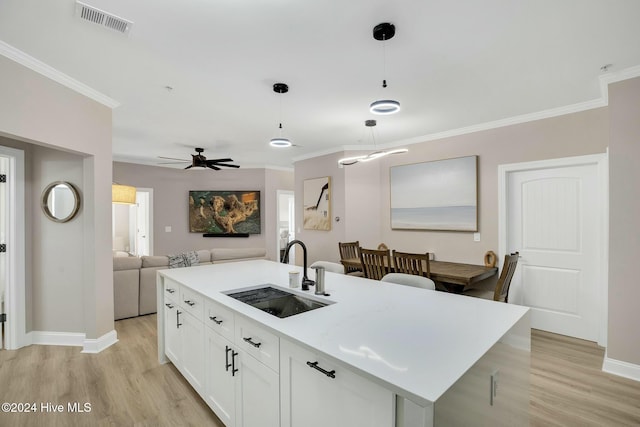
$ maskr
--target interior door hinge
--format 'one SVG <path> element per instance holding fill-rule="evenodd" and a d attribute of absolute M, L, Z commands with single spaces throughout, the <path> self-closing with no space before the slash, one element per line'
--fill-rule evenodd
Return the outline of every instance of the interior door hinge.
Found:
<path fill-rule="evenodd" d="M 0 183 L 6 183 L 6 175 L 4 174 L 0 174 Z"/>
<path fill-rule="evenodd" d="M 5 313 L 1 313 L 0 316 L 0 323 L 5 323 L 6 321 L 6 315 Z"/>
<path fill-rule="evenodd" d="M 6 244 L 0 244 L 0 253 L 5 253 L 7 248 L 6 249 Z"/>

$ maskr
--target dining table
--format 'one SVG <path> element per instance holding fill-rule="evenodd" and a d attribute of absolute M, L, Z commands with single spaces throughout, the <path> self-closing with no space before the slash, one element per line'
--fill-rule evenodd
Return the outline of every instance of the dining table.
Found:
<path fill-rule="evenodd" d="M 429 261 L 430 273 L 430 278 L 436 282 L 444 285 L 449 292 L 460 293 L 464 290 L 469 288 L 481 281 L 489 278 L 497 274 L 499 268 L 482 265 L 442 261 Z M 360 259 L 356 258 L 351 258 L 347 259 L 342 259 L 341 262 L 345 267 L 362 270 L 362 265 Z"/>

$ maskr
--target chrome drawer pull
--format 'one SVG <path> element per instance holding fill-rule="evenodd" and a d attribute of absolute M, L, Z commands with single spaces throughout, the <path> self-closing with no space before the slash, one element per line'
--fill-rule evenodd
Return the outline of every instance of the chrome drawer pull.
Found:
<path fill-rule="evenodd" d="M 259 348 L 261 345 L 261 343 L 257 343 L 253 341 L 251 337 L 247 338 L 243 338 L 244 341 L 250 344 L 256 348 Z"/>
<path fill-rule="evenodd" d="M 318 361 L 312 362 L 306 361 L 308 362 L 306 362 L 308 366 L 321 372 L 327 376 L 335 379 L 335 370 L 328 371 L 318 366 Z"/>
<path fill-rule="evenodd" d="M 210 316 L 209 318 L 218 325 L 222 324 L 223 322 L 223 320 L 218 320 L 216 316 Z"/>

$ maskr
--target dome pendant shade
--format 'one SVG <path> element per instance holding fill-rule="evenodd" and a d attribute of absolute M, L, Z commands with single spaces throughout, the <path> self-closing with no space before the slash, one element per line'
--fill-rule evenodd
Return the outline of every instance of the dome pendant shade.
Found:
<path fill-rule="evenodd" d="M 377 100 L 370 104 L 370 112 L 374 114 L 381 115 L 388 115 L 393 114 L 400 111 L 400 102 L 393 100 Z"/>

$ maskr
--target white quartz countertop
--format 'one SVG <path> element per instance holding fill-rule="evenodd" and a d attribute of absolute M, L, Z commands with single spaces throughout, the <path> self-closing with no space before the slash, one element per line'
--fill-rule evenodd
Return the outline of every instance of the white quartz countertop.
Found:
<path fill-rule="evenodd" d="M 194 290 L 269 328 L 281 336 L 321 352 L 353 370 L 418 403 L 435 402 L 519 320 L 526 314 L 528 308 L 458 295 L 409 287 L 327 272 L 325 276 L 325 290 L 331 296 L 318 298 L 336 302 L 325 307 L 281 319 L 229 297 L 222 292 L 270 283 L 288 289 L 288 271 L 301 271 L 303 268 L 264 260 L 256 260 L 165 270 L 159 273 Z M 304 293 L 299 288 L 287 290 L 314 296 L 314 287 Z M 308 269 L 309 278 L 314 280 L 314 270 Z"/>

